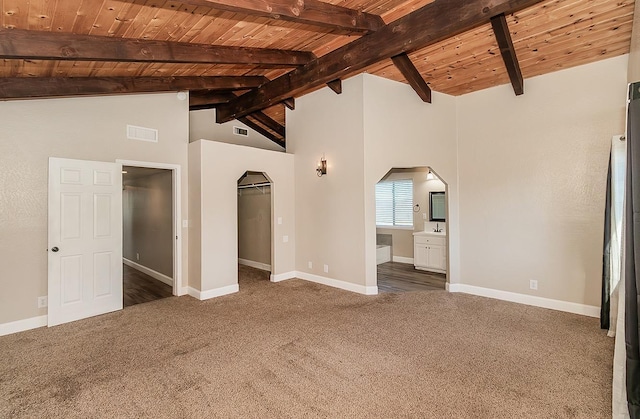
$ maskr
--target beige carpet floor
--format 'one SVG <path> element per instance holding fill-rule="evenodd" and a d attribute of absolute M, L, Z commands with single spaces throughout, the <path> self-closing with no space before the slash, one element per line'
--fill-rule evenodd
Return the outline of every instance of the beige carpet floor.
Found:
<path fill-rule="evenodd" d="M 187 297 L 173 297 L 78 322 L 0 337 L 0 418 L 42 418 L 61 417 L 283 418 L 320 417 L 356 418 L 610 418 L 613 341 L 601 331 L 595 319 L 472 296 L 438 291 L 363 296 L 299 280 L 271 284 L 262 271 L 241 267 L 240 293 L 203 302 Z"/>

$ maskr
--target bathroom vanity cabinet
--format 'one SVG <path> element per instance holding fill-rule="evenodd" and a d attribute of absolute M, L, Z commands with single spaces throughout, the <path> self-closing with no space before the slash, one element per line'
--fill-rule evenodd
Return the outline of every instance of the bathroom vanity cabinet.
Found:
<path fill-rule="evenodd" d="M 447 260 L 446 247 L 446 235 L 443 233 L 438 233 L 425 231 L 419 232 L 413 234 L 414 238 L 414 265 L 416 269 L 442 273 L 446 273 Z"/>

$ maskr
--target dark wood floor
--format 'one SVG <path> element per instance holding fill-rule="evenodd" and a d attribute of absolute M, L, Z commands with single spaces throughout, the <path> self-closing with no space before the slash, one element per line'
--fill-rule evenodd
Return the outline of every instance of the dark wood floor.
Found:
<path fill-rule="evenodd" d="M 127 307 L 138 304 L 153 301 L 172 296 L 172 287 L 161 282 L 143 273 L 123 264 L 123 293 L 124 297 L 123 306 Z"/>
<path fill-rule="evenodd" d="M 441 290 L 445 289 L 446 278 L 445 274 L 434 273 L 415 269 L 413 264 L 409 264 L 396 262 L 388 262 L 377 265 L 377 278 L 379 292 L 396 292 Z"/>

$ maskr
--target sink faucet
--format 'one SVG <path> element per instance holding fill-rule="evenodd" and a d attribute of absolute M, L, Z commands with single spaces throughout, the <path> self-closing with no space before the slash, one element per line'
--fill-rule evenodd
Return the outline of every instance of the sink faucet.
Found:
<path fill-rule="evenodd" d="M 442 229 L 439 228 L 439 224 L 437 222 L 436 224 L 436 228 L 432 231 L 437 232 L 442 232 Z"/>

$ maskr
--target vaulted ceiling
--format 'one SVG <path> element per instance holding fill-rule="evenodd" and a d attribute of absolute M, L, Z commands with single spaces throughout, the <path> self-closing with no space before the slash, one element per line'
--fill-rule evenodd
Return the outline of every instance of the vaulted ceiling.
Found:
<path fill-rule="evenodd" d="M 522 94 L 522 79 L 600 60 L 629 52 L 634 6 L 634 0 L 300 0 L 1 0 L 0 33 L 0 99 L 190 90 L 192 109 L 218 107 L 219 121 L 238 119 L 263 132 L 278 143 L 284 144 L 284 102 L 294 107 L 293 99 L 327 84 L 339 93 L 341 80 L 363 71 L 411 84 L 423 100 L 430 101 L 430 90 L 457 95 L 511 82 L 515 94 Z"/>

